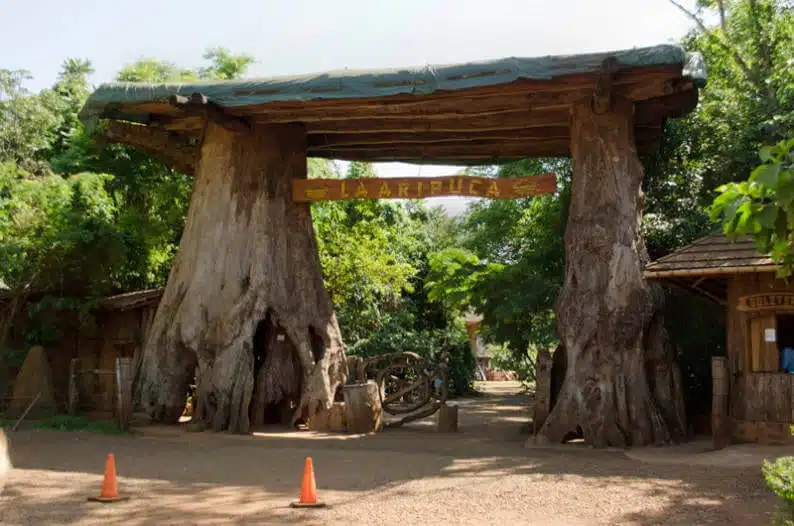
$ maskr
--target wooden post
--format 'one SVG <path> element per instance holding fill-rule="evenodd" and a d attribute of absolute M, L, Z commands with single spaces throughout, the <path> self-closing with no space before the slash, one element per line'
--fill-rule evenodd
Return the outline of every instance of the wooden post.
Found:
<path fill-rule="evenodd" d="M 382 409 L 378 383 L 371 380 L 364 384 L 352 384 L 343 386 L 345 410 L 346 429 L 348 433 L 366 433 L 378 431 L 382 428 Z"/>
<path fill-rule="evenodd" d="M 552 358 L 551 354 L 547 349 L 543 349 L 538 352 L 536 363 L 536 378 L 535 401 L 533 416 L 533 434 L 538 433 L 546 419 L 550 411 Z"/>
<path fill-rule="evenodd" d="M 79 358 L 75 358 L 70 361 L 69 372 L 68 401 L 68 413 L 72 416 L 76 416 L 79 409 L 79 394 L 78 379 L 77 377 L 80 372 L 81 366 L 81 361 Z"/>
<path fill-rule="evenodd" d="M 115 365 L 116 389 L 116 416 L 120 427 L 123 431 L 129 428 L 133 408 L 132 397 L 132 358 L 117 358 Z"/>
<path fill-rule="evenodd" d="M 439 407 L 437 426 L 437 431 L 442 432 L 458 432 L 458 405 L 450 405 L 444 404 Z"/>
<path fill-rule="evenodd" d="M 715 356 L 712 359 L 712 389 L 713 393 L 712 400 L 712 429 L 713 441 L 715 449 L 721 449 L 730 444 L 730 437 L 729 420 L 727 412 L 728 404 L 728 387 L 727 364 L 727 358 Z"/>

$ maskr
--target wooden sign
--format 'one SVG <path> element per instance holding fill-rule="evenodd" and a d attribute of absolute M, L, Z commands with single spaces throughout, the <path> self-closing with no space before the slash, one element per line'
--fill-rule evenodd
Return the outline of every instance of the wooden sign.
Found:
<path fill-rule="evenodd" d="M 361 199 L 416 199 L 432 197 L 451 196 L 481 197 L 499 199 L 512 199 L 552 193 L 556 191 L 556 174 L 549 174 L 511 178 L 494 178 L 471 176 L 421 177 L 403 178 L 326 179 L 313 179 L 297 180 L 293 182 L 293 201 L 298 202 Z"/>
<path fill-rule="evenodd" d="M 778 292 L 776 293 L 765 293 L 749 295 L 740 297 L 738 301 L 737 310 L 743 312 L 776 311 L 794 311 L 794 293 L 786 292 Z"/>

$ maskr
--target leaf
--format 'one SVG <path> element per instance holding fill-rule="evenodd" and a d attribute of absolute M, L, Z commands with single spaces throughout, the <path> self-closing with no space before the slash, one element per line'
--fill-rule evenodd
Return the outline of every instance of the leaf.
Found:
<path fill-rule="evenodd" d="M 750 180 L 768 187 L 773 187 L 777 185 L 781 170 L 781 166 L 778 164 L 762 164 L 751 172 Z"/>
<path fill-rule="evenodd" d="M 766 205 L 758 212 L 755 215 L 756 218 L 761 227 L 768 229 L 774 229 L 778 215 L 779 209 L 773 205 Z"/>

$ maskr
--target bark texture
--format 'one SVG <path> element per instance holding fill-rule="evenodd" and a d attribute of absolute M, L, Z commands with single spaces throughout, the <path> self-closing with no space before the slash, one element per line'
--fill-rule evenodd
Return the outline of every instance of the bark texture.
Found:
<path fill-rule="evenodd" d="M 251 412 L 264 410 L 266 404 L 298 398 L 293 422 L 302 414 L 330 407 L 336 388 L 346 380 L 347 368 L 339 328 L 323 281 L 309 205 L 291 202 L 291 181 L 307 177 L 306 132 L 300 125 L 254 126 L 248 134 L 235 134 L 209 121 L 205 130 L 186 225 L 177 256 L 142 354 L 137 380 L 137 401 L 156 421 L 177 422 L 185 403 L 187 390 L 197 366 L 195 418 L 216 430 L 248 431 Z M 257 401 L 251 408 L 257 366 Z"/>
<path fill-rule="evenodd" d="M 369 381 L 363 384 L 349 384 L 343 387 L 344 399 L 346 428 L 348 433 L 367 433 L 379 431 L 382 427 L 382 409 L 380 391 L 377 382 Z"/>
<path fill-rule="evenodd" d="M 572 197 L 565 236 L 566 264 L 564 287 L 557 304 L 558 327 L 565 352 L 565 376 L 551 412 L 536 439 L 540 442 L 560 442 L 579 431 L 587 443 L 597 447 L 660 444 L 670 441 L 675 429 L 676 399 L 680 400 L 671 356 L 665 350 L 663 327 L 657 315 L 657 299 L 642 274 L 646 253 L 641 230 L 643 199 L 641 185 L 644 173 L 635 148 L 632 102 L 613 97 L 606 112 L 596 114 L 589 100 L 575 105 L 572 113 L 571 150 L 573 161 Z"/>

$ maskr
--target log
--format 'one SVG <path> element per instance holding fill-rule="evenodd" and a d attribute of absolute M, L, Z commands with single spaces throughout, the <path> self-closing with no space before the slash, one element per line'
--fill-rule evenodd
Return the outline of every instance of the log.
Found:
<path fill-rule="evenodd" d="M 132 389 L 133 378 L 132 377 L 132 358 L 117 358 L 115 363 L 116 411 L 116 416 L 120 429 L 125 430 L 129 429 L 133 412 Z"/>
<path fill-rule="evenodd" d="M 550 352 L 546 349 L 542 349 L 538 353 L 536 361 L 536 383 L 534 408 L 533 417 L 533 434 L 539 432 L 549 413 L 551 407 L 552 369 L 552 357 Z"/>
<path fill-rule="evenodd" d="M 81 369 L 81 360 L 78 358 L 74 358 L 70 360 L 69 373 L 68 402 L 68 414 L 72 416 L 76 416 L 79 409 L 79 398 L 78 375 Z"/>
<path fill-rule="evenodd" d="M 200 115 L 216 124 L 225 128 L 232 133 L 246 134 L 250 132 L 251 128 L 245 119 L 227 114 L 223 107 L 214 102 L 209 100 L 206 96 L 200 93 L 194 93 L 189 97 L 178 95 L 172 95 L 169 99 L 169 104 L 180 109 L 189 115 Z"/>
<path fill-rule="evenodd" d="M 104 133 L 110 142 L 126 144 L 154 157 L 167 166 L 187 175 L 192 175 L 195 170 L 199 152 L 199 148 L 192 144 L 188 138 L 167 130 L 115 121 L 110 121 Z"/>
<path fill-rule="evenodd" d="M 643 169 L 637 154 L 634 135 L 633 106 L 631 102 L 613 94 L 608 107 L 602 114 L 595 113 L 590 98 L 573 106 L 570 149 L 573 159 L 573 177 L 570 204 L 565 236 L 566 266 L 564 284 L 556 308 L 558 330 L 567 355 L 567 370 L 560 394 L 538 437 L 537 442 L 563 443 L 565 437 L 580 430 L 585 442 L 596 447 L 622 447 L 669 443 L 671 439 L 671 423 L 660 409 L 647 370 L 650 329 L 657 308 L 652 291 L 643 277 L 644 260 L 647 256 L 641 230 Z"/>
<path fill-rule="evenodd" d="M 437 432 L 458 432 L 458 405 L 450 405 L 444 404 L 440 406 L 438 413 L 437 426 Z"/>
<path fill-rule="evenodd" d="M 351 384 L 343 386 L 346 426 L 347 432 L 356 434 L 380 431 L 382 427 L 382 410 L 379 389 L 377 383 L 372 380 L 364 384 Z"/>
<path fill-rule="evenodd" d="M 346 406 L 344 402 L 334 402 L 328 410 L 323 409 L 319 410 L 309 417 L 309 429 L 320 432 L 329 432 L 342 433 L 346 431 Z"/>
<path fill-rule="evenodd" d="M 721 449 L 730 444 L 730 428 L 728 414 L 728 388 L 727 357 L 722 357 L 712 356 L 712 371 L 712 436 L 715 449 Z"/>
<path fill-rule="evenodd" d="M 202 420 L 215 431 L 248 432 L 255 374 L 255 354 L 267 357 L 269 348 L 254 347 L 257 330 L 270 316 L 278 328 L 274 340 L 295 351 L 290 360 L 277 360 L 279 367 L 297 365 L 299 394 L 293 422 L 321 407 L 329 408 L 340 385 L 346 381 L 347 369 L 339 327 L 323 279 L 309 205 L 291 202 L 292 181 L 307 177 L 306 134 L 301 125 L 254 126 L 248 134 L 233 133 L 210 121 L 206 128 L 183 236 L 174 265 L 142 351 L 136 401 L 156 422 L 177 423 L 183 409 L 188 388 L 196 375 L 196 402 L 193 418 Z M 271 384 L 263 386 L 264 392 L 292 394 L 293 385 L 282 384 L 278 374 L 269 374 Z"/>

